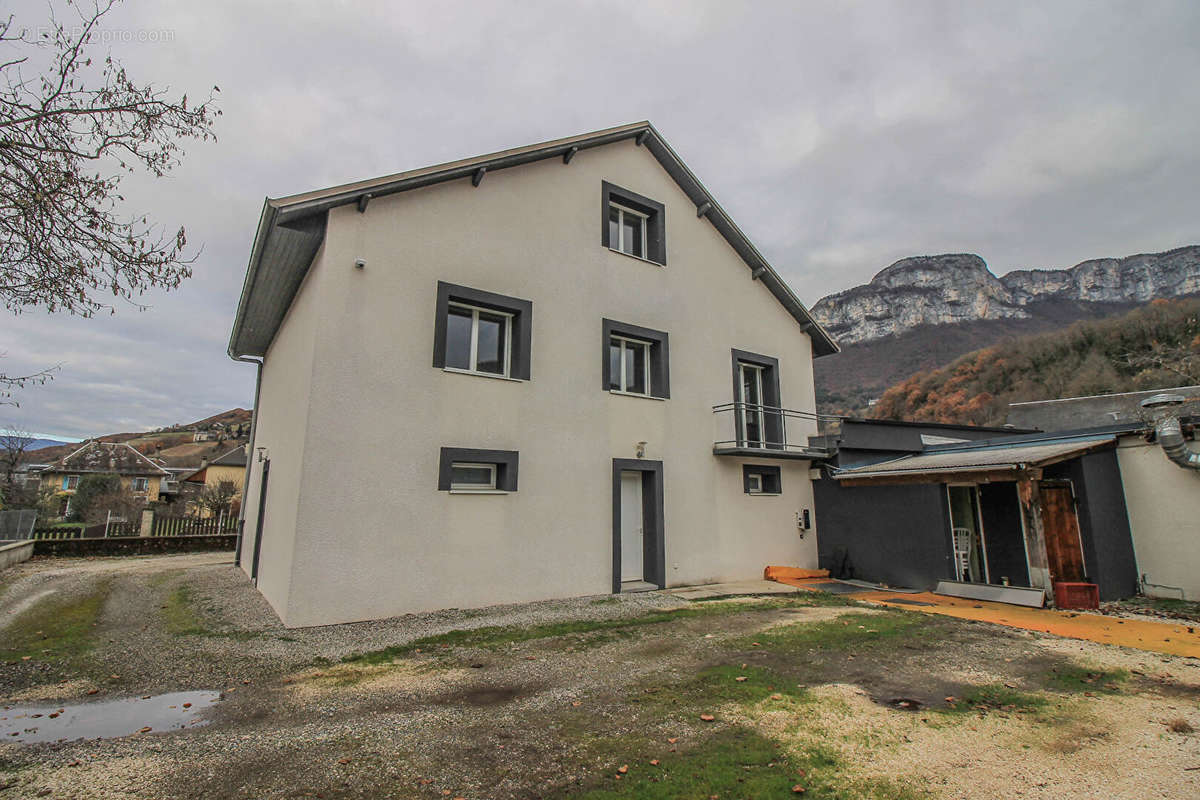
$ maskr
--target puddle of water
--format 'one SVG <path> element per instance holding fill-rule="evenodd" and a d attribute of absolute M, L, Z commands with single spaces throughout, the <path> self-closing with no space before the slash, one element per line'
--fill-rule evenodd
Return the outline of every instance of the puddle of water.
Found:
<path fill-rule="evenodd" d="M 69 741 L 78 739 L 113 738 L 140 733 L 161 732 L 199 727 L 209 723 L 198 714 L 221 700 L 221 693 L 214 691 L 194 691 L 163 694 L 147 698 L 136 698 L 69 705 L 58 705 L 39 707 L 17 706 L 0 708 L 0 742 L 28 743 Z"/>

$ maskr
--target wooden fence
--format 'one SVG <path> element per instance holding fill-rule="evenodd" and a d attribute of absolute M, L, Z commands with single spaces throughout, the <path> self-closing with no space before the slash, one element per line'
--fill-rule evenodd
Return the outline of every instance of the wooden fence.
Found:
<path fill-rule="evenodd" d="M 187 517 L 171 517 L 156 514 L 151 527 L 151 537 L 172 536 L 211 536 L 237 532 L 237 517 L 232 515 L 206 519 Z M 64 540 L 68 539 L 138 537 L 141 532 L 141 521 L 127 521 L 93 525 L 85 528 L 76 526 L 34 528 L 29 538 L 41 540 Z"/>
<path fill-rule="evenodd" d="M 236 532 L 237 526 L 237 517 L 232 515 L 205 519 L 188 517 L 170 517 L 156 515 L 154 519 L 151 536 L 209 536 Z"/>

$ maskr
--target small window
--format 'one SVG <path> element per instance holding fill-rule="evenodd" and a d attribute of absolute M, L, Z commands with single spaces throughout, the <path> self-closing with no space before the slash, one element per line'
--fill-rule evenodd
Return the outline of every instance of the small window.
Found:
<path fill-rule="evenodd" d="M 530 375 L 531 330 L 532 304 L 527 301 L 439 281 L 438 286 L 434 338 L 433 366 L 448 370 L 496 377 L 528 380 Z"/>
<path fill-rule="evenodd" d="M 650 343 L 613 335 L 610 339 L 609 354 L 609 390 L 633 394 L 650 395 L 651 378 L 650 373 Z"/>
<path fill-rule="evenodd" d="M 510 369 L 510 351 L 512 314 L 491 311 L 457 303 L 451 303 L 448 308 L 445 368 L 509 377 Z"/>
<path fill-rule="evenodd" d="M 133 492 L 147 492 L 149 483 L 147 478 L 133 478 L 131 482 L 131 488 Z"/>
<path fill-rule="evenodd" d="M 513 451 L 442 447 L 440 456 L 438 491 L 467 492 L 513 492 L 517 491 L 518 453 Z"/>
<path fill-rule="evenodd" d="M 602 365 L 602 387 L 608 391 L 664 399 L 669 398 L 669 338 L 667 333 L 651 329 L 607 319 L 602 319 L 602 331 L 604 350 Z"/>
<path fill-rule="evenodd" d="M 80 476 L 76 475 L 64 476 L 62 487 L 65 490 L 74 490 L 78 488 Z"/>
<path fill-rule="evenodd" d="M 781 494 L 781 467 L 769 465 L 758 465 L 744 464 L 743 469 L 743 485 L 745 493 L 753 495 L 776 495 Z"/>
<path fill-rule="evenodd" d="M 648 215 L 612 202 L 609 207 L 609 247 L 634 256 L 645 258 L 647 241 L 647 227 Z"/>
<path fill-rule="evenodd" d="M 460 462 L 453 462 L 451 468 L 451 478 L 450 489 L 464 491 L 493 490 L 497 488 L 496 479 L 497 465 L 491 464 Z"/>
<path fill-rule="evenodd" d="M 662 265 L 666 264 L 664 205 L 660 203 L 605 181 L 602 185 L 602 244 L 610 249 Z"/>

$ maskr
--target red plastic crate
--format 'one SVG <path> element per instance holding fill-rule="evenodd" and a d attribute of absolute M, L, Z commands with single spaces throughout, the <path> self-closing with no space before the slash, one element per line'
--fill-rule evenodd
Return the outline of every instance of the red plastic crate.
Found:
<path fill-rule="evenodd" d="M 1099 596 L 1097 584 L 1078 582 L 1054 582 L 1055 605 L 1061 609 L 1097 609 L 1099 605 Z"/>

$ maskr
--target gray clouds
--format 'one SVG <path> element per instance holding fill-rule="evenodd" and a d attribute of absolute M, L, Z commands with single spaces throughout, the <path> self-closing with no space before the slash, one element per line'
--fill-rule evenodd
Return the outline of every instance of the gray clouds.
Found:
<path fill-rule="evenodd" d="M 133 75 L 201 95 L 212 83 L 221 86 L 220 142 L 190 147 L 184 165 L 165 180 L 129 183 L 130 208 L 150 211 L 167 226 L 183 223 L 203 249 L 193 279 L 174 294 L 149 296 L 150 311 L 123 309 L 113 318 L 82 320 L 32 314 L 0 319 L 0 347 L 6 372 L 64 362 L 58 379 L 23 392 L 21 409 L 0 411 L 25 429 L 82 435 L 190 420 L 252 400 L 253 367 L 228 362 L 224 350 L 263 195 L 277 196 L 646 118 L 653 121 L 806 302 L 862 282 L 896 258 L 919 253 L 969 251 L 981 254 L 996 273 L 1030 266 L 1068 266 L 1087 257 L 1124 255 L 1200 241 L 1195 201 L 1200 141 L 1200 6 L 1193 3 L 732 3 L 728 2 L 304 3 L 269 5 L 160 1 L 127 3 L 108 22 L 109 29 L 170 31 L 169 41 L 111 44 Z M 17 15 L 36 21 L 44 5 L 19 3 Z"/>

